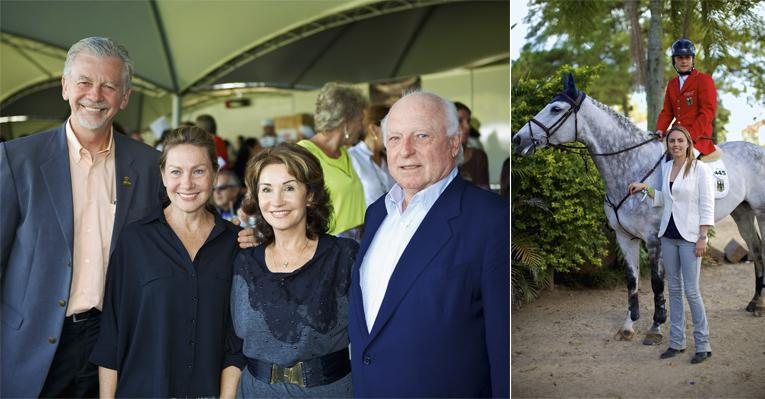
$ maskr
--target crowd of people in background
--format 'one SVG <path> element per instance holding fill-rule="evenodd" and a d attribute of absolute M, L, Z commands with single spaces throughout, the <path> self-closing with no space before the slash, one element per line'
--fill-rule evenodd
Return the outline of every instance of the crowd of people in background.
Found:
<path fill-rule="evenodd" d="M 226 180 L 227 192 L 234 192 L 234 187 L 238 187 L 237 200 L 233 202 L 233 208 L 221 205 L 216 200 L 215 207 L 226 220 L 239 222 L 237 215 L 244 193 L 245 172 L 249 160 L 263 150 L 285 143 L 298 143 L 318 157 L 324 169 L 325 179 L 332 188 L 333 204 L 337 208 L 332 220 L 330 233 L 360 240 L 360 231 L 354 227 L 361 225 L 364 210 L 393 186 L 394 182 L 388 171 L 385 146 L 382 135 L 381 122 L 391 108 L 382 104 L 369 104 L 359 90 L 347 85 L 329 83 L 320 91 L 314 116 L 315 126 L 299 125 L 296 135 L 292 135 L 288 138 L 278 132 L 272 118 L 263 119 L 260 123 L 262 131 L 259 137 L 238 135 L 234 143 L 217 135 L 217 120 L 211 114 L 200 114 L 195 121 L 182 121 L 180 127 L 197 126 L 208 132 L 214 139 L 219 167 L 223 173 L 218 177 Z M 454 101 L 458 116 L 461 141 L 461 153 L 458 162 L 460 175 L 466 180 L 483 189 L 490 190 L 489 161 L 480 139 L 479 120 L 473 116 L 470 108 L 462 102 Z M 509 157 L 503 163 L 500 177 L 494 182 L 499 184 L 499 195 L 509 198 Z M 153 146 L 161 152 L 167 136 L 173 129 L 166 129 Z M 138 141 L 144 142 L 141 132 L 134 131 L 126 135 Z M 358 196 L 360 186 L 363 191 L 363 207 Z M 214 199 L 224 196 L 216 192 Z M 334 217 L 340 217 L 339 225 Z"/>

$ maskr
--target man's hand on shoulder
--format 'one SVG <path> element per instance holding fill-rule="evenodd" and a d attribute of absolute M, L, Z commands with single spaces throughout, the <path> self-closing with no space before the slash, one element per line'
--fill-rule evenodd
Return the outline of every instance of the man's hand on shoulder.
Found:
<path fill-rule="evenodd" d="M 256 237 L 254 229 L 249 227 L 243 229 L 239 231 L 238 236 L 238 241 L 240 248 L 244 249 L 257 246 L 258 245 L 258 241 Z"/>

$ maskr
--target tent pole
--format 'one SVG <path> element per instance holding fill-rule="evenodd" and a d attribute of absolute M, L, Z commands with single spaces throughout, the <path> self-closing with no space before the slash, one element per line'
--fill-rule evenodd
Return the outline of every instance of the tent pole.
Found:
<path fill-rule="evenodd" d="M 470 106 L 473 110 L 475 106 L 474 101 L 474 69 L 470 67 Z"/>
<path fill-rule="evenodd" d="M 171 124 L 172 128 L 177 128 L 180 126 L 181 110 L 182 112 L 181 101 L 181 97 L 177 94 L 172 94 L 172 120 Z"/>

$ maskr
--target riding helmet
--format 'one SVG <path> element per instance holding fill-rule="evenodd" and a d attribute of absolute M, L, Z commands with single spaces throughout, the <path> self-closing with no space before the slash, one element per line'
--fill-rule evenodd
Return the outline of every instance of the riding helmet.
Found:
<path fill-rule="evenodd" d="M 679 56 L 690 56 L 695 57 L 696 50 L 694 45 L 689 39 L 685 38 L 681 38 L 676 41 L 672 44 L 672 57 Z"/>

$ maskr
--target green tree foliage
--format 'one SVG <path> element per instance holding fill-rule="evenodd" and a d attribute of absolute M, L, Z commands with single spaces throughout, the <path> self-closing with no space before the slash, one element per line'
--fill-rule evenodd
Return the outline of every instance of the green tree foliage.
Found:
<path fill-rule="evenodd" d="M 630 41 L 627 22 L 622 11 L 612 12 L 621 1 L 586 1 L 553 0 L 549 1 L 532 1 L 529 11 L 531 22 L 529 41 L 522 50 L 520 58 L 512 64 L 512 85 L 524 79 L 542 79 L 551 75 L 551 71 L 565 64 L 576 66 L 602 66 L 592 85 L 588 94 L 604 103 L 618 106 L 620 111 L 626 114 L 630 114 L 629 101 L 630 93 L 634 84 L 630 70 L 632 59 L 630 55 Z"/>
<path fill-rule="evenodd" d="M 564 62 L 576 66 L 603 65 L 604 69 L 592 86 L 591 95 L 606 104 L 619 106 L 622 112 L 629 113 L 627 99 L 630 92 L 644 88 L 638 78 L 637 63 L 629 50 L 631 45 L 627 1 L 552 0 L 530 0 L 528 20 L 531 24 L 529 43 L 524 48 L 518 61 L 512 65 L 513 85 L 519 80 L 541 78 L 549 71 L 549 65 Z M 678 1 L 660 0 L 662 48 L 655 52 L 649 48 L 645 56 L 649 62 L 657 57 L 667 57 L 664 63 L 663 83 L 676 74 L 668 58 L 670 44 L 679 37 L 688 37 L 697 44 L 697 68 L 713 75 L 718 89 L 737 95 L 744 95 L 751 104 L 762 101 L 765 96 L 765 21 L 761 13 L 754 12 L 765 9 L 764 0 L 688 0 Z M 642 48 L 646 48 L 643 42 L 651 29 L 649 8 L 651 0 L 634 0 L 641 28 L 639 32 Z M 730 113 L 720 105 L 715 123 L 716 141 L 723 141 L 725 136 L 724 128 Z M 655 88 L 645 87 L 647 94 Z"/>
<path fill-rule="evenodd" d="M 765 3 L 761 0 L 687 0 L 668 2 L 668 23 L 665 29 L 668 33 L 667 47 L 675 37 L 686 36 L 698 44 L 699 55 L 698 60 L 699 68 L 714 73 L 717 86 L 736 94 L 748 93 L 752 100 L 765 97 L 765 21 L 761 13 L 753 12 L 759 7 L 760 12 L 765 10 Z M 671 65 L 667 75 L 674 75 Z"/>
<path fill-rule="evenodd" d="M 517 248 L 513 249 L 513 277 L 539 275 L 539 271 L 564 271 L 575 270 L 584 265 L 600 265 L 607 251 L 607 239 L 602 229 L 606 222 L 603 210 L 604 187 L 596 169 L 588 160 L 588 167 L 580 155 L 544 148 L 530 157 L 512 156 L 513 179 L 511 188 L 512 218 L 512 242 L 527 246 L 532 241 L 539 256 L 534 263 L 537 267 L 530 266 L 530 262 L 518 261 L 519 255 Z M 544 107 L 562 87 L 561 72 L 573 72 L 579 88 L 586 92 L 588 87 L 597 77 L 598 68 L 564 66 L 546 79 L 524 79 L 512 85 L 512 131 L 517 131 Z"/>
<path fill-rule="evenodd" d="M 540 291 L 550 286 L 552 282 L 552 272 L 544 267 L 544 260 L 541 254 L 541 250 L 534 236 L 518 231 L 513 230 L 511 244 L 512 262 L 511 275 L 512 297 L 515 307 L 532 301 L 538 296 Z M 515 209 L 523 207 L 527 208 L 531 207 L 548 211 L 542 199 L 517 195 L 511 205 L 511 213 L 515 213 Z M 525 179 L 529 177 L 531 170 L 514 168 L 511 172 L 513 180 L 518 179 Z"/>

